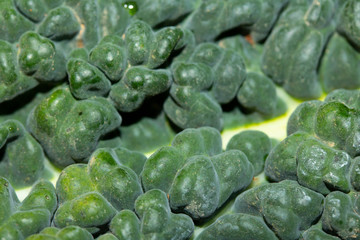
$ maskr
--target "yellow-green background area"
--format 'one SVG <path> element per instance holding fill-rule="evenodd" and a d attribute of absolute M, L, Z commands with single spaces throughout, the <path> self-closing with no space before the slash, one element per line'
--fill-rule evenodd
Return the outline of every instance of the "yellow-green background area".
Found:
<path fill-rule="evenodd" d="M 295 109 L 301 102 L 289 96 L 283 89 L 278 87 L 277 90 L 277 94 L 287 105 L 287 109 L 286 113 L 278 117 L 259 123 L 250 124 L 239 127 L 232 129 L 227 129 L 222 132 L 223 148 L 225 149 L 227 144 L 231 137 L 240 132 L 246 130 L 258 130 L 263 132 L 267 134 L 270 138 L 275 139 L 279 141 L 283 140 L 287 136 L 286 132 L 287 122 L 291 114 Z M 227 212 L 231 211 L 231 207 L 234 200 L 234 197 L 225 204 L 219 210 L 211 219 L 207 221 L 203 224 L 197 224 L 195 231 L 192 237 L 192 239 L 201 232 L 204 227 L 212 223 L 221 215 Z M 51 181 L 55 186 L 58 177 L 60 173 L 60 170 L 51 165 L 47 160 L 45 166 L 45 168 L 52 174 Z M 249 188 L 256 186 L 265 182 L 265 177 L 263 173 L 253 178 L 254 179 Z M 22 201 L 26 197 L 29 192 L 31 188 L 24 188 L 26 189 L 17 190 L 16 192 L 20 201 Z M 147 156 L 151 156 L 151 153 L 148 153 Z"/>

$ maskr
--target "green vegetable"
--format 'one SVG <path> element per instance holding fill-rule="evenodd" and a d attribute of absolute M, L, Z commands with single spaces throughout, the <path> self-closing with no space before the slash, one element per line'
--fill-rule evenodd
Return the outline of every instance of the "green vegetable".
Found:
<path fill-rule="evenodd" d="M 134 110 L 138 108 L 142 103 L 146 97 L 153 96 L 165 91 L 170 87 L 171 79 L 170 75 L 166 71 L 160 70 L 151 71 L 145 68 L 139 67 L 133 67 L 128 71 L 123 80 L 117 84 L 113 85 L 111 90 L 110 95 L 111 100 L 115 103 L 116 108 L 121 111 L 129 112 Z"/>
<path fill-rule="evenodd" d="M 273 149 L 266 160 L 265 174 L 273 181 L 279 181 L 287 179 L 297 180 L 301 185 L 326 195 L 332 191 L 337 190 L 345 192 L 349 192 L 351 188 L 350 177 L 350 172 L 357 163 L 357 161 L 352 159 L 346 152 L 334 149 L 322 142 L 302 132 L 296 132 L 288 137 Z M 353 172 L 353 177 L 357 178 L 357 174 Z"/>
<path fill-rule="evenodd" d="M 359 235 L 359 227 L 360 217 L 358 213 L 359 179 L 359 165 L 358 148 L 358 117 L 359 107 L 358 102 L 359 90 L 350 90 L 340 89 L 332 92 L 327 96 L 324 102 L 318 101 L 311 101 L 300 104 L 289 119 L 287 131 L 290 135 L 273 149 L 266 160 L 265 173 L 272 181 L 280 181 L 286 179 L 297 180 L 299 184 L 326 195 L 322 214 L 319 223 L 303 233 L 302 239 L 357 239 Z"/>
<path fill-rule="evenodd" d="M 2 17 L 5 23 L 1 30 L 2 39 L 12 42 L 14 42 L 25 32 L 37 28 L 38 33 L 45 37 L 49 38 L 58 42 L 64 48 L 67 53 L 77 47 L 84 47 L 89 50 L 97 44 L 101 37 L 110 34 L 122 34 L 129 22 L 130 16 L 119 1 L 111 0 L 92 0 L 88 1 L 68 0 L 58 0 L 54 1 L 40 0 L 34 0 L 30 1 L 22 0 L 14 0 L 14 5 L 11 0 L 2 1 Z M 7 17 L 12 15 L 13 17 Z"/>
<path fill-rule="evenodd" d="M 86 1 L 58 0 L 54 1 L 38 0 L 27 1 L 27 0 L 6 0 L 1 2 L 1 7 L 0 22 L 4 23 L 0 29 L 0 39 L 5 40 L 0 42 L 0 55 L 2 55 L 0 63 L 0 76 L 5 80 L 0 82 L 0 102 L 11 99 L 18 95 L 35 87 L 39 83 L 32 78 L 23 76 L 23 73 L 31 76 L 40 81 L 56 81 L 63 80 L 66 75 L 66 67 L 64 55 L 66 56 L 74 49 L 84 47 L 89 50 L 95 46 L 103 36 L 111 34 L 122 34 L 129 23 L 129 16 L 121 3 L 115 0 L 96 0 Z M 10 43 L 14 43 L 14 47 L 10 46 Z M 11 68 L 6 69 L 10 64 Z M 18 51 L 20 48 L 20 55 Z"/>
<path fill-rule="evenodd" d="M 68 88 L 64 87 L 55 89 L 49 96 L 41 101 L 33 110 L 30 114 L 28 120 L 28 127 L 30 131 L 43 147 L 50 160 L 58 167 L 64 167 L 77 162 L 87 162 L 88 158 L 95 149 L 100 136 L 111 131 L 120 125 L 121 121 L 121 117 L 116 110 L 106 99 L 95 97 L 86 100 L 78 101 L 73 98 Z"/>
<path fill-rule="evenodd" d="M 248 190 L 237 197 L 234 204 L 234 212 L 240 213 L 244 213 L 263 218 L 270 229 L 281 239 L 299 239 L 301 232 L 309 228 L 322 214 L 324 197 L 320 194 L 299 185 L 295 181 L 286 180 L 279 183 L 268 184 L 259 186 Z"/>
<path fill-rule="evenodd" d="M 348 108 L 353 109 L 360 109 L 360 107 L 358 99 L 360 96 L 360 91 L 355 89 L 355 90 L 338 89 L 333 91 L 326 96 L 325 101 L 329 102 L 334 101 L 338 101 L 346 105 Z"/>
<path fill-rule="evenodd" d="M 262 45 L 248 42 L 243 36 L 235 36 L 233 37 L 228 37 L 223 39 L 219 42 L 219 46 L 239 54 L 243 58 L 247 71 L 247 75 L 245 80 L 240 87 L 237 93 L 237 99 L 239 103 L 235 108 L 240 108 L 243 114 L 239 114 L 225 113 L 230 115 L 235 122 L 233 125 L 238 125 L 241 123 L 236 123 L 241 117 L 245 117 L 245 122 L 250 122 L 263 121 L 263 119 L 273 118 L 282 114 L 285 112 L 287 107 L 277 95 L 276 87 L 272 80 L 264 75 L 261 70 L 261 57 L 263 50 Z M 254 116 L 261 120 L 253 120 Z"/>
<path fill-rule="evenodd" d="M 20 68 L 25 74 L 30 75 L 37 79 L 41 81 L 57 81 L 62 80 L 65 76 L 65 60 L 63 55 L 55 46 L 53 42 L 46 38 L 41 37 L 37 33 L 33 32 L 27 32 L 19 38 L 19 46 L 18 61 Z"/>
<path fill-rule="evenodd" d="M 360 189 L 360 91 L 337 88 L 355 89 L 359 87 L 359 0 L 223 0 L 123 0 L 1 0 L 0 8 L 0 239 L 98 239 L 105 240 L 128 239 L 194 239 L 360 239 L 359 193 Z M 231 138 L 225 150 L 219 131 L 259 122 L 284 114 L 288 105 L 282 100 L 289 97 L 274 84 L 281 86 L 293 97 L 313 100 L 300 104 L 289 119 L 286 140 L 272 139 L 260 131 L 243 131 Z M 45 170 L 54 169 L 52 164 L 62 169 L 55 188 L 43 178 Z M 33 185 L 33 190 L 21 204 L 12 188 Z M 328 93 L 324 101 L 317 100 L 324 92 Z M 143 153 L 153 152 L 148 159 Z M 224 130 L 224 137 L 228 140 L 228 132 Z"/>
<path fill-rule="evenodd" d="M 245 66 L 242 57 L 232 51 L 223 49 L 216 45 L 211 43 L 203 43 L 196 46 L 191 55 L 186 60 L 184 56 L 181 60 L 187 62 L 194 62 L 194 68 L 200 68 L 199 71 L 210 76 L 202 80 L 194 78 L 193 83 L 190 79 L 186 78 L 186 74 L 190 74 L 192 68 L 187 68 L 176 62 L 175 60 L 173 74 L 178 77 L 178 85 L 188 85 L 200 90 L 210 88 L 210 94 L 218 103 L 222 104 L 229 103 L 235 96 L 240 86 L 244 81 L 246 77 Z M 207 81 L 202 85 L 201 81 Z M 179 63 L 185 64 L 183 61 Z"/>
<path fill-rule="evenodd" d="M 12 0 L 5 0 L 0 2 L 0 20 L 3 24 L 0 28 L 0 39 L 8 41 L 12 43 L 17 41 L 22 34 L 29 30 L 34 30 L 34 24 L 30 21 L 17 10 Z"/>
<path fill-rule="evenodd" d="M 0 152 L 2 152 L 0 159 L 0 176 L 7 178 L 10 183 L 16 188 L 31 185 L 43 175 L 45 157 L 41 145 L 30 135 L 19 121 L 15 120 L 8 120 L 0 124 Z"/>
<path fill-rule="evenodd" d="M 13 1 L 16 8 L 20 13 L 29 19 L 34 22 L 38 22 L 42 20 L 47 16 L 46 12 L 53 8 L 58 7 L 64 1 L 62 0 L 52 0 L 54 1 L 40 0 L 31 1 L 23 0 L 16 0 L 14 1 Z"/>
<path fill-rule="evenodd" d="M 171 98 L 168 98 L 164 105 L 164 110 L 169 119 L 182 129 L 199 127 L 206 126 L 213 127 L 219 130 L 223 128 L 222 111 L 221 106 L 207 93 L 198 91 L 189 86 L 180 86 L 173 84 L 170 90 Z"/>
<path fill-rule="evenodd" d="M 261 239 L 276 240 L 278 239 L 275 234 L 266 224 L 262 218 L 257 216 L 253 216 L 248 214 L 238 213 L 234 213 L 230 214 L 227 214 L 217 219 L 215 223 L 204 229 L 195 239 L 198 240 L 234 239 L 240 240 L 257 239 Z"/>
<path fill-rule="evenodd" d="M 358 47 L 360 46 L 360 41 L 359 37 L 360 35 L 360 27 L 358 23 L 359 19 L 359 6 L 360 2 L 357 0 L 352 0 L 348 1 L 344 1 L 344 3 L 340 11 L 339 23 L 337 27 L 337 30 Z"/>
<path fill-rule="evenodd" d="M 132 15 L 137 18 L 148 23 L 152 27 L 165 22 L 169 22 L 176 21 L 177 19 L 190 12 L 199 4 L 200 0 L 179 0 L 175 1 L 153 0 L 134 0 L 125 2 L 125 6 Z"/>
<path fill-rule="evenodd" d="M 94 239 L 92 235 L 86 230 L 77 226 L 68 226 L 61 229 L 53 227 L 44 228 L 40 233 L 32 235 L 27 238 L 27 240 L 68 240 L 72 239 L 83 240 L 92 240 Z"/>
<path fill-rule="evenodd" d="M 313 226 L 307 230 L 303 232 L 300 239 L 309 240 L 338 240 L 341 238 L 336 237 L 326 233 L 321 229 L 321 225 L 319 224 Z"/>
<path fill-rule="evenodd" d="M 351 110 L 345 105 L 341 103 L 335 101 L 333 102 L 329 102 L 322 105 L 318 108 L 317 113 L 315 120 L 315 133 L 322 139 L 331 143 L 333 143 L 336 148 L 342 148 L 347 147 L 351 148 L 356 146 L 352 145 L 351 133 L 356 127 L 355 118 L 356 120 L 356 112 Z"/>
<path fill-rule="evenodd" d="M 65 69 L 64 67 L 65 59 L 62 53 L 58 51 L 54 44 L 51 40 L 42 37 L 34 32 L 27 32 L 19 38 L 18 46 L 0 40 L 0 53 L 1 57 L 0 64 L 0 75 L 2 80 L 0 83 L 0 102 L 12 99 L 18 95 L 35 87 L 41 82 L 49 82 L 58 81 L 64 79 L 66 75 Z"/>
<path fill-rule="evenodd" d="M 205 239 L 300 239 L 337 239 L 328 235 L 313 225 L 318 220 L 322 213 L 323 207 L 324 197 L 320 194 L 299 185 L 293 181 L 288 180 L 278 183 L 272 183 L 259 186 L 250 189 L 240 194 L 236 199 L 231 212 L 220 217 L 213 223 L 209 226 L 204 228 L 202 232 L 195 238 L 196 240 Z M 314 238 L 316 237 L 324 237 L 322 238 Z"/>
<path fill-rule="evenodd" d="M 287 137 L 272 149 L 266 159 L 265 164 L 265 172 L 266 176 L 270 178 L 270 180 L 276 181 L 280 181 L 286 179 L 293 180 L 297 180 L 296 169 L 297 168 L 296 161 L 296 151 L 299 145 L 307 139 L 312 138 L 307 133 L 299 131 L 292 134 Z"/>
<path fill-rule="evenodd" d="M 114 236 L 114 235 L 110 233 L 106 233 L 106 234 L 101 235 L 97 238 L 95 239 L 98 240 L 118 240 L 118 238 Z"/>
<path fill-rule="evenodd" d="M 271 140 L 266 134 L 260 131 L 252 130 L 247 130 L 233 136 L 229 141 L 227 145 L 226 150 L 236 149 L 242 151 L 246 155 L 248 159 L 252 164 L 254 168 L 254 175 L 260 174 L 264 169 L 265 160 L 269 153 L 272 148 Z"/>
<path fill-rule="evenodd" d="M 289 5 L 281 15 L 265 44 L 262 60 L 262 69 L 276 84 L 281 84 L 286 91 L 291 95 L 300 99 L 311 99 L 320 97 L 321 93 L 321 89 L 316 70 L 328 39 L 335 28 L 335 21 L 334 16 L 337 5 L 335 1 L 291 1 Z"/>
<path fill-rule="evenodd" d="M 44 20 L 39 26 L 38 31 L 41 35 L 54 40 L 60 40 L 65 37 L 71 37 L 77 34 L 81 29 L 80 24 L 69 7 L 61 6 L 50 11 L 45 15 L 47 15 Z"/>
<path fill-rule="evenodd" d="M 0 102 L 3 102 L 12 99 L 17 96 L 29 89 L 31 89 L 37 86 L 38 82 L 34 79 L 25 75 L 25 74 L 21 72 L 17 63 L 16 58 L 16 51 L 14 47 L 9 43 L 4 41 L 0 41 L 0 53 L 1 57 L 0 62 L 0 75 L 1 79 L 0 86 Z"/>
<path fill-rule="evenodd" d="M 325 199 L 324 207 L 324 211 L 322 217 L 322 224 L 325 231 L 331 232 L 338 236 L 342 239 L 355 239 L 359 238 L 360 227 L 359 202 L 359 192 L 354 192 L 347 194 L 340 192 L 335 191 L 329 194 Z"/>
<path fill-rule="evenodd" d="M 187 239 L 192 233 L 194 229 L 194 225 L 191 218 L 183 214 L 173 214 L 170 209 L 167 197 L 165 193 L 157 189 L 153 189 L 138 197 L 135 202 L 135 213 L 129 210 L 122 210 L 113 218 L 110 224 L 110 230 L 119 240 L 158 239 Z"/>
<path fill-rule="evenodd" d="M 247 71 L 250 72 L 249 71 L 258 73 L 262 73 L 261 68 L 261 58 L 263 49 L 263 45 L 261 45 L 257 43 L 250 43 L 245 37 L 241 36 L 230 36 L 232 37 L 227 37 L 220 40 L 218 44 L 219 44 L 219 46 L 229 50 L 236 51 L 243 59 Z"/>
<path fill-rule="evenodd" d="M 309 188 L 325 194 L 330 192 L 331 190 L 336 189 L 346 192 L 350 191 L 350 185 L 347 178 L 351 162 L 351 157 L 346 153 L 342 151 L 337 151 L 330 148 L 314 139 L 309 139 L 300 145 L 296 152 L 297 168 L 297 174 L 299 183 Z"/>
<path fill-rule="evenodd" d="M 116 35 L 109 35 L 104 38 L 89 52 L 89 56 L 85 58 L 86 53 L 82 52 L 81 54 L 73 53 L 67 65 L 70 87 L 75 97 L 83 99 L 93 96 L 106 96 L 110 89 L 110 98 L 118 110 L 128 112 L 134 111 L 142 104 L 146 97 L 153 96 L 165 91 L 170 87 L 171 81 L 171 77 L 169 71 L 164 69 L 155 69 L 165 62 L 169 57 L 172 51 L 180 46 L 177 45 L 183 34 L 181 28 L 167 27 L 162 29 L 154 33 L 150 26 L 144 22 L 140 21 L 133 21 L 127 28 L 124 34 L 124 40 Z M 111 86 L 110 80 L 118 83 Z"/>
<path fill-rule="evenodd" d="M 350 182 L 355 191 L 360 191 L 360 180 L 359 182 L 360 176 L 360 161 L 359 163 L 360 158 L 359 157 L 355 157 L 352 162 L 352 165 L 350 171 Z"/>
<path fill-rule="evenodd" d="M 169 145 L 175 134 L 172 128 L 168 124 L 165 117 L 165 115 L 162 111 L 158 116 L 154 117 L 143 117 L 137 122 L 133 124 L 127 126 L 123 126 L 119 127 L 121 136 L 122 144 L 125 148 L 146 153 L 153 151 L 165 145 Z M 154 111 L 151 108 L 146 106 L 146 110 Z"/>
<path fill-rule="evenodd" d="M 117 212 L 124 209 L 134 209 L 134 202 L 139 195 L 143 193 L 140 182 L 137 175 L 142 169 L 146 157 L 139 153 L 120 148 L 111 149 L 107 148 L 102 148 L 95 151 L 92 155 L 88 164 L 74 164 L 69 166 L 62 171 L 56 184 L 56 191 L 59 201 L 59 206 L 54 216 L 53 222 L 55 226 L 61 228 L 71 225 L 76 225 L 85 228 L 93 233 L 98 232 L 102 226 L 110 222 Z"/>
<path fill-rule="evenodd" d="M 67 64 L 67 71 L 69 76 L 70 88 L 73 95 L 78 99 L 86 99 L 92 96 L 105 96 L 110 90 L 111 85 L 109 81 L 105 76 L 100 70 L 81 59 L 75 59 L 71 58 Z"/>
<path fill-rule="evenodd" d="M 260 40 L 266 37 L 276 19 L 278 14 L 283 6 L 289 1 L 285 0 L 278 0 L 269 2 L 260 0 L 253 1 L 245 0 L 234 0 L 220 1 L 213 0 L 209 1 L 201 1 L 200 5 L 185 21 L 184 26 L 193 31 L 198 42 L 209 41 L 214 39 L 219 36 L 222 32 L 241 26 L 250 28 L 253 32 L 254 37 L 258 40 Z"/>
<path fill-rule="evenodd" d="M 9 182 L 4 178 L 0 176 L 0 239 L 13 240 L 24 239 L 28 236 L 36 233 L 49 226 L 54 212 L 57 206 L 57 200 L 54 187 L 50 182 L 43 180 L 36 182 L 32 188 L 28 196 L 21 202 L 18 199 L 14 190 Z"/>
<path fill-rule="evenodd" d="M 283 9 L 288 3 L 290 1 L 286 0 L 278 0 L 272 1 L 260 0 L 259 3 L 261 11 L 261 13 L 258 17 L 257 21 L 250 27 L 251 31 L 251 38 L 258 42 L 263 40 L 267 37 L 273 26 L 276 22 L 279 15 Z"/>
<path fill-rule="evenodd" d="M 346 41 L 347 40 L 336 33 L 330 40 L 323 57 L 319 71 L 319 80 L 322 82 L 324 91 L 328 93 L 335 89 L 345 88 L 348 89 L 355 89 L 360 87 L 360 72 L 359 68 L 360 60 L 360 54 Z"/>
<path fill-rule="evenodd" d="M 118 36 L 114 35 L 108 35 L 101 40 L 99 44 L 98 44 L 90 51 L 89 55 L 85 60 L 89 60 L 89 62 L 103 72 L 108 79 L 114 82 L 116 82 L 120 80 L 126 69 L 127 65 L 127 61 L 126 50 L 124 47 L 125 43 L 124 43 L 123 39 Z M 68 74 L 71 75 L 71 70 Z"/>
<path fill-rule="evenodd" d="M 188 49 L 187 51 L 192 50 L 190 55 L 187 56 L 186 52 L 175 61 L 172 65 L 172 71 L 174 78 L 174 84 L 172 84 L 170 91 L 170 97 L 164 102 L 164 110 L 167 115 L 175 124 L 181 128 L 189 128 L 205 126 L 210 126 L 221 130 L 223 126 L 222 119 L 222 110 L 220 104 L 224 104 L 228 103 L 235 97 L 240 86 L 246 78 L 245 68 L 242 59 L 239 55 L 228 50 L 225 50 L 214 44 L 210 43 L 204 43 L 196 46 L 196 49 Z"/>
<path fill-rule="evenodd" d="M 302 143 L 297 150 L 296 156 L 297 164 L 297 174 L 299 183 L 309 188 L 325 194 L 329 193 L 330 191 L 337 190 L 348 192 L 351 186 L 348 180 L 349 171 L 352 159 L 348 154 L 342 151 L 333 150 L 333 149 L 315 139 L 310 139 Z"/>
<path fill-rule="evenodd" d="M 208 217 L 228 199 L 232 193 L 237 192 L 247 187 L 251 182 L 253 175 L 253 167 L 244 153 L 238 150 L 231 150 L 222 152 L 221 136 L 216 129 L 208 127 L 204 127 L 196 129 L 187 129 L 183 131 L 175 136 L 171 146 L 161 148 L 148 158 L 141 174 L 141 179 L 145 192 L 154 189 L 159 189 L 168 194 L 171 208 L 176 211 L 182 211 L 189 215 L 194 219 L 198 219 Z"/>
<path fill-rule="evenodd" d="M 317 110 L 322 103 L 321 101 L 317 100 L 311 100 L 313 101 L 308 101 L 304 102 L 297 106 L 297 107 L 293 112 L 289 118 L 287 125 L 287 134 L 288 136 L 298 131 L 302 131 L 307 132 L 311 134 L 314 134 L 315 125 L 315 121 L 314 120 L 316 116 Z"/>
<path fill-rule="evenodd" d="M 250 109 L 265 115 L 270 115 L 274 114 L 277 106 L 277 97 L 275 85 L 272 81 L 265 76 L 257 73 L 249 72 L 246 79 L 240 88 L 237 94 L 237 99 L 242 106 L 248 109 Z"/>
<path fill-rule="evenodd" d="M 353 189 L 359 190 L 359 184 L 357 183 L 358 175 L 359 158 L 351 159 L 358 154 L 358 137 L 359 131 L 356 123 L 358 118 L 357 98 L 359 94 L 359 90 L 337 90 L 328 95 L 324 102 L 318 101 L 311 101 L 300 104 L 296 110 L 292 113 L 288 123 L 288 134 L 291 134 L 271 151 L 266 161 L 265 173 L 272 181 L 280 181 L 286 179 L 296 180 L 301 184 L 321 193 L 328 194 L 332 191 L 338 190 L 347 193 Z"/>
<path fill-rule="evenodd" d="M 288 130 L 288 134 L 300 130 L 305 131 L 315 136 L 328 144 L 328 145 L 337 149 L 346 151 L 349 155 L 353 157 L 359 154 L 360 150 L 358 143 L 359 130 L 357 125 L 358 113 L 357 103 L 356 100 L 359 93 L 358 91 L 344 90 L 339 90 L 329 95 L 327 99 L 323 103 L 319 102 L 303 103 L 297 108 L 289 119 Z"/>
<path fill-rule="evenodd" d="M 127 29 L 125 33 L 124 52 L 126 51 L 127 60 L 131 67 L 128 67 L 121 81 L 113 85 L 110 93 L 110 97 L 118 110 L 128 112 L 133 111 L 140 106 L 146 97 L 156 95 L 165 91 L 169 88 L 172 80 L 169 71 L 164 69 L 153 69 L 160 66 L 168 59 L 172 51 L 180 47 L 178 44 L 184 33 L 180 28 L 170 27 L 163 28 L 155 33 L 154 33 L 149 25 L 141 21 L 134 21 Z"/>

